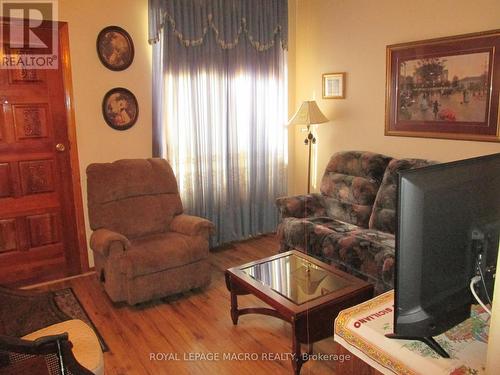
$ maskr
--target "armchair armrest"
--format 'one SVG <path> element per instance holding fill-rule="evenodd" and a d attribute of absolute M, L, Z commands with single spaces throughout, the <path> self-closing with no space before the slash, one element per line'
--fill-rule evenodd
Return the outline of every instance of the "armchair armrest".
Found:
<path fill-rule="evenodd" d="M 281 197 L 276 200 L 276 205 L 278 208 L 282 218 L 291 217 L 301 218 L 310 217 L 326 216 L 327 212 L 325 207 L 323 204 L 323 197 L 319 194 L 310 194 L 308 195 L 300 195 L 284 197 Z"/>
<path fill-rule="evenodd" d="M 29 340 L 10 336 L 0 335 L 0 350 L 10 352 L 35 355 L 46 354 L 53 352 L 57 349 L 57 342 L 68 341 L 68 333 L 64 333 L 60 334 L 40 337 L 35 340 Z"/>
<path fill-rule="evenodd" d="M 170 230 L 179 233 L 192 236 L 202 234 L 205 232 L 208 235 L 213 234 L 215 230 L 214 224 L 208 220 L 200 217 L 192 216 L 184 214 L 179 215 L 175 216 L 170 225 Z"/>
<path fill-rule="evenodd" d="M 90 245 L 91 249 L 107 257 L 114 252 L 122 252 L 127 250 L 130 246 L 130 241 L 123 235 L 113 231 L 106 229 L 98 229 L 92 233 L 90 241 Z"/>
<path fill-rule="evenodd" d="M 0 369 L 4 369 L 11 373 L 32 373 L 33 369 L 28 365 L 23 364 L 40 358 L 46 370 L 47 368 L 45 362 L 49 359 L 43 356 L 52 356 L 51 361 L 55 355 L 58 361 L 59 368 L 63 367 L 68 372 L 77 375 L 94 375 L 91 371 L 83 367 L 76 359 L 72 351 L 73 344 L 68 340 L 68 332 L 56 335 L 44 336 L 32 341 L 20 338 L 0 335 L 0 351 L 4 356 L 0 358 Z M 8 353 L 14 353 L 17 355 L 11 357 Z"/>

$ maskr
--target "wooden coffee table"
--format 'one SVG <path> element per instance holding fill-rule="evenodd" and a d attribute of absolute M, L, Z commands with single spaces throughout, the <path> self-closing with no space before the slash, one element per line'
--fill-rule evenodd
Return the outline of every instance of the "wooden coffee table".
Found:
<path fill-rule="evenodd" d="M 292 365 L 295 374 L 299 374 L 302 364 L 308 360 L 308 356 L 312 353 L 312 343 L 333 335 L 334 320 L 340 311 L 369 299 L 373 297 L 373 285 L 337 269 L 303 253 L 293 250 L 226 270 L 226 285 L 231 294 L 231 316 L 233 324 L 237 324 L 239 316 L 252 313 L 273 316 L 291 323 L 293 335 L 292 340 Z M 271 307 L 238 308 L 237 295 L 253 294 Z M 308 344 L 308 354 L 301 354 L 301 344 Z"/>

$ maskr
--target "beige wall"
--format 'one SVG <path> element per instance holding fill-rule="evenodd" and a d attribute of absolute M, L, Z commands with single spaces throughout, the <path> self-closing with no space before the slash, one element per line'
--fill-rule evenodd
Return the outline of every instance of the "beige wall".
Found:
<path fill-rule="evenodd" d="M 85 169 L 90 163 L 112 161 L 122 158 L 151 157 L 151 129 L 151 48 L 147 42 L 147 0 L 108 0 L 104 1 L 92 0 L 59 0 L 59 20 L 68 22 L 72 65 L 73 91 L 76 116 L 77 138 L 87 231 L 87 238 L 89 238 L 88 217 L 86 210 L 86 184 Z M 116 25 L 125 29 L 133 38 L 135 49 L 135 57 L 131 66 L 124 71 L 116 72 L 109 70 L 102 65 L 96 54 L 96 38 L 100 30 L 109 25 Z M 110 89 L 118 86 L 127 88 L 135 94 L 139 103 L 139 117 L 134 127 L 126 131 L 117 131 L 110 128 L 103 119 L 101 112 L 101 105 L 104 94 Z M 93 264 L 92 255 L 90 251 L 90 263 Z"/>
<path fill-rule="evenodd" d="M 411 138 L 407 137 L 384 137 L 385 99 L 385 79 L 386 45 L 416 40 L 447 36 L 500 28 L 500 0 L 444 0 L 440 1 L 430 0 L 413 1 L 387 0 L 290 0 L 290 8 L 296 8 L 298 22 L 290 25 L 292 36 L 296 34 L 296 62 L 290 72 L 294 80 L 295 110 L 303 100 L 316 99 L 319 106 L 331 122 L 318 126 L 317 169 L 317 180 L 319 180 L 330 155 L 339 150 L 367 150 L 385 153 L 397 157 L 419 157 L 445 161 L 496 152 L 500 152 L 500 143 L 494 143 Z M 306 181 L 306 149 L 303 144 L 304 133 L 300 132 L 300 127 L 295 128 L 294 149 L 290 153 L 290 164 L 293 174 L 290 193 L 301 193 L 305 191 Z M 345 100 L 321 100 L 321 75 L 326 72 L 347 72 L 347 95 Z"/>

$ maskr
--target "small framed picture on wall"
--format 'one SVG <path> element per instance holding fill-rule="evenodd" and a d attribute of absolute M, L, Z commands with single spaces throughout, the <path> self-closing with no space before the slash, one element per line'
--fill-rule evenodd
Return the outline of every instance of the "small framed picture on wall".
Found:
<path fill-rule="evenodd" d="M 341 72 L 339 73 L 329 73 L 323 74 L 322 91 L 323 95 L 323 99 L 345 99 L 345 80 L 346 72 Z"/>
<path fill-rule="evenodd" d="M 122 131 L 131 128 L 137 121 L 139 110 L 138 102 L 134 94 L 126 88 L 117 87 L 108 91 L 103 98 L 102 109 L 103 116 L 107 124 L 113 129 Z"/>
<path fill-rule="evenodd" d="M 99 32 L 96 43 L 98 57 L 104 66 L 113 71 L 119 71 L 127 69 L 131 65 L 134 58 L 134 45 L 131 37 L 123 28 L 116 26 L 108 26 Z"/>

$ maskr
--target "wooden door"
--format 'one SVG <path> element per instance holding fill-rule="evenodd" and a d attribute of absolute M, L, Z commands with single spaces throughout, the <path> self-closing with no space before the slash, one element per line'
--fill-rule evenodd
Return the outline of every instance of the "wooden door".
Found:
<path fill-rule="evenodd" d="M 78 184 L 76 190 L 74 182 L 79 179 L 78 163 L 75 159 L 76 143 L 69 139 L 68 124 L 71 120 L 69 104 L 70 93 L 65 85 L 68 77 L 64 66 L 68 48 L 59 46 L 58 69 L 0 69 L 0 284 L 21 285 L 59 278 L 80 273 L 85 269 L 86 249 L 81 247 L 82 222 L 76 201 L 81 202 L 81 193 Z M 10 49 L 7 40 L 1 41 L 4 54 L 33 54 L 36 50 Z M 67 42 L 67 38 L 61 32 L 60 28 L 59 44 Z M 46 23 L 44 32 L 50 35 L 52 23 Z"/>

